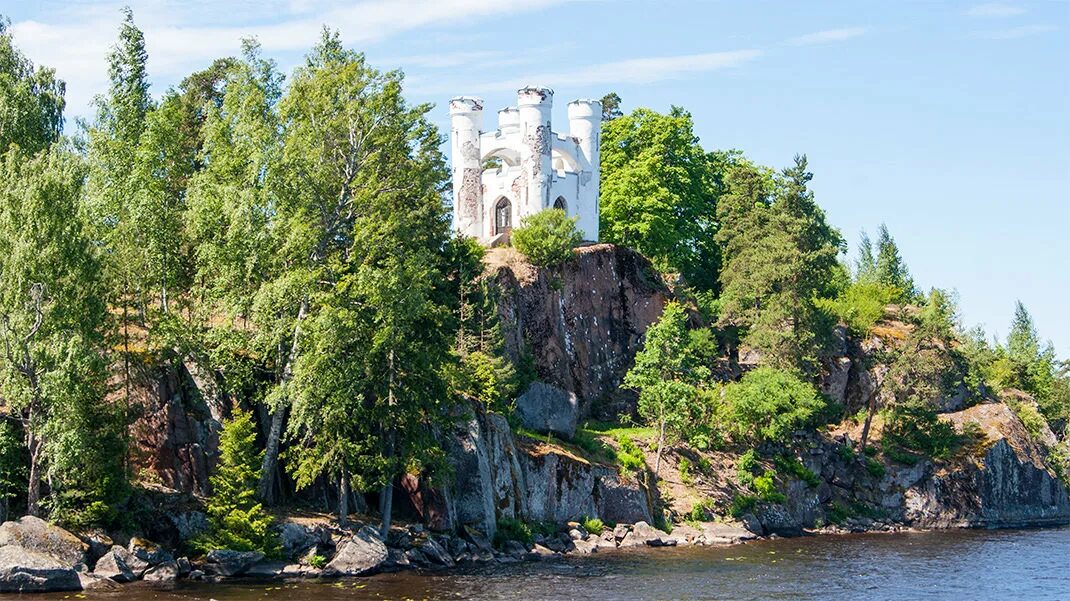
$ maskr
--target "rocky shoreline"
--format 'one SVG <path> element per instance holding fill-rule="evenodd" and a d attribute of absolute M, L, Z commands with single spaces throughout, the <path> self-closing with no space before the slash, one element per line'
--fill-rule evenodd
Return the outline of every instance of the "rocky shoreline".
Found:
<path fill-rule="evenodd" d="M 597 534 L 586 531 L 581 523 L 570 522 L 553 534 L 536 534 L 530 543 L 509 539 L 496 546 L 478 531 L 466 527 L 458 536 L 431 532 L 419 524 L 395 527 L 384 541 L 375 527 L 356 523 L 343 529 L 324 520 L 313 525 L 293 520 L 284 520 L 277 526 L 286 559 L 266 559 L 263 553 L 219 550 L 194 558 L 181 556 L 141 537 L 133 537 L 121 546 L 100 531 L 77 535 L 37 518 L 28 516 L 0 525 L 0 593 L 25 593 L 108 590 L 139 582 L 144 586 L 168 588 L 183 580 L 213 583 L 239 580 L 264 581 L 356 577 L 413 569 L 438 571 L 475 566 L 549 560 L 607 552 L 620 553 L 648 547 L 726 546 L 779 538 L 776 534 L 762 537 L 737 524 L 710 522 L 675 525 L 669 533 L 642 522 L 616 525 Z M 851 518 L 843 525 L 805 531 L 805 535 L 828 536 L 842 534 L 940 530 L 915 528 L 881 520 Z"/>

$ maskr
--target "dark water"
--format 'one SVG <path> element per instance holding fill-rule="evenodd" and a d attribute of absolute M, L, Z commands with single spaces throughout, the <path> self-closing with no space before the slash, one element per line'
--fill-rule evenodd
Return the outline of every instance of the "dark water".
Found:
<path fill-rule="evenodd" d="M 81 598 L 129 601 L 165 600 L 244 601 L 481 599 L 516 601 L 578 599 L 651 600 L 673 599 L 778 600 L 865 600 L 906 599 L 945 600 L 1070 600 L 1070 528 L 1041 530 L 967 531 L 832 536 L 759 542 L 735 547 L 660 549 L 607 553 L 586 558 L 516 564 L 448 573 L 403 573 L 340 581 L 256 584 L 186 585 L 172 591 L 126 588 L 116 594 L 88 594 Z"/>

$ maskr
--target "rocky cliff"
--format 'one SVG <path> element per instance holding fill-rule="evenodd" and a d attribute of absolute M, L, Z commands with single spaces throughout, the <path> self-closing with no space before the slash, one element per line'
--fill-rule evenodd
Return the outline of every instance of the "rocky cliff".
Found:
<path fill-rule="evenodd" d="M 577 249 L 575 260 L 557 269 L 537 269 L 528 264 L 511 248 L 492 249 L 488 255 L 488 271 L 499 301 L 500 318 L 507 351 L 517 362 L 531 356 L 540 380 L 576 395 L 581 415 L 589 415 L 594 405 L 607 417 L 616 418 L 615 410 L 627 409 L 630 395 L 619 390 L 620 381 L 631 366 L 642 335 L 648 326 L 658 319 L 671 293 L 649 261 L 633 250 L 606 244 L 596 244 Z"/>

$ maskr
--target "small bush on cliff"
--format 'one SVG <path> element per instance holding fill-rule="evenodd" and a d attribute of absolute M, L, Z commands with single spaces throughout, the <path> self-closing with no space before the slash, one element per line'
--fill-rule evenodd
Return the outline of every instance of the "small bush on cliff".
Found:
<path fill-rule="evenodd" d="M 601 519 L 584 517 L 581 521 L 585 530 L 589 533 L 596 536 L 601 535 L 605 528 L 605 525 Z"/>
<path fill-rule="evenodd" d="M 809 469 L 797 458 L 785 455 L 779 455 L 774 458 L 774 463 L 778 470 L 792 475 L 805 482 L 811 487 L 816 487 L 820 483 L 820 479 L 814 472 Z"/>
<path fill-rule="evenodd" d="M 726 430 L 737 441 L 771 442 L 783 440 L 796 430 L 807 426 L 825 409 L 826 404 L 811 385 L 790 372 L 766 367 L 762 367 L 749 372 L 739 381 L 728 384 L 724 391 L 724 421 Z"/>
<path fill-rule="evenodd" d="M 851 332 L 860 336 L 867 336 L 885 312 L 886 306 L 902 296 L 902 291 L 895 287 L 876 281 L 863 280 L 853 283 L 834 299 L 819 299 L 815 301 L 818 307 L 834 316 L 846 324 Z"/>
<path fill-rule="evenodd" d="M 576 228 L 576 218 L 569 218 L 562 209 L 546 209 L 522 219 L 521 226 L 511 232 L 512 245 L 525 256 L 529 262 L 536 266 L 547 267 L 559 265 L 571 259 L 573 255 L 572 249 L 582 241 L 582 236 Z"/>
<path fill-rule="evenodd" d="M 946 459 L 961 441 L 952 424 L 940 419 L 932 407 L 924 402 L 907 402 L 888 411 L 883 431 L 882 443 L 885 454 L 896 461 L 909 464 L 917 462 L 918 454 L 936 459 Z"/>
<path fill-rule="evenodd" d="M 207 502 L 209 531 L 192 542 L 193 547 L 203 552 L 219 549 L 228 549 L 240 551 L 260 551 L 269 556 L 277 556 L 280 551 L 279 543 L 276 536 L 270 529 L 273 519 L 255 499 L 255 488 L 258 478 L 262 452 L 257 452 L 255 427 L 250 412 L 237 411 L 232 418 L 226 421 L 220 439 L 220 461 L 216 475 L 211 477 L 212 493 Z"/>

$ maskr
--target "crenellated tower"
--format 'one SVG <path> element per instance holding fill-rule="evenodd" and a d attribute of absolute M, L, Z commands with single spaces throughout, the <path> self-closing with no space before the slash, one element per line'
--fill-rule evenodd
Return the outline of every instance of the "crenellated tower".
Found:
<path fill-rule="evenodd" d="M 568 104 L 569 134 L 556 134 L 552 128 L 553 90 L 544 87 L 528 86 L 517 91 L 517 106 L 498 110 L 497 130 L 482 132 L 483 101 L 477 98 L 461 96 L 450 100 L 453 191 L 454 195 L 454 226 L 461 234 L 473 236 L 489 246 L 506 242 L 510 231 L 525 217 L 551 207 L 563 209 L 571 217 L 576 217 L 578 227 L 586 240 L 598 241 L 598 226 L 600 102 L 592 100 L 576 100 Z"/>

